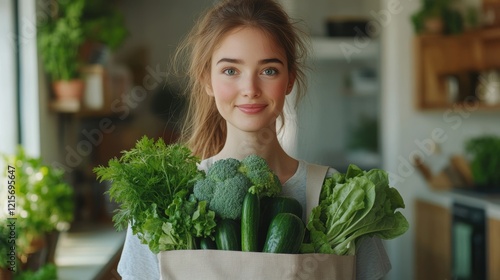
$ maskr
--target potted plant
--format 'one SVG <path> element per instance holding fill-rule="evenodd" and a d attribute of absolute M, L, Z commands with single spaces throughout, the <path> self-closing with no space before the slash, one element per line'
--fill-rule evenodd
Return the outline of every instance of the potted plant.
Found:
<path fill-rule="evenodd" d="M 48 18 L 39 24 L 38 31 L 38 44 L 44 67 L 51 80 L 56 99 L 67 101 L 80 101 L 84 93 L 85 77 L 81 70 L 85 65 L 98 63 L 102 55 L 104 48 L 115 49 L 122 43 L 127 34 L 122 14 L 115 10 L 112 5 L 106 1 L 91 1 L 76 0 L 72 1 L 52 1 L 50 7 L 53 12 Z M 98 48 L 101 55 L 95 53 Z"/>
<path fill-rule="evenodd" d="M 26 155 L 23 148 L 19 147 L 15 155 L 3 155 L 5 164 L 14 167 L 15 190 L 15 211 L 13 216 L 16 220 L 16 253 L 21 266 L 17 268 L 36 270 L 45 264 L 54 262 L 55 249 L 59 232 L 68 230 L 73 219 L 74 202 L 73 189 L 65 180 L 63 171 L 43 164 L 41 158 L 30 157 Z M 2 174 L 3 178 L 13 174 Z M 8 201 L 5 197 L 2 201 Z M 4 243 L 0 242 L 0 247 Z"/>
<path fill-rule="evenodd" d="M 107 50 L 114 51 L 120 46 L 125 39 L 128 33 L 127 29 L 125 27 L 123 14 L 115 8 L 113 2 L 97 0 L 90 0 L 85 2 L 84 11 L 82 17 L 85 40 L 82 52 L 83 59 L 88 63 L 94 64 L 97 63 L 102 63 L 107 58 L 102 54 Z"/>
<path fill-rule="evenodd" d="M 463 16 L 456 10 L 452 6 L 454 0 L 422 0 L 421 10 L 419 10 L 411 16 L 411 20 L 414 26 L 414 29 L 417 34 L 456 34 L 463 31 Z"/>
<path fill-rule="evenodd" d="M 112 2 L 96 0 L 82 1 L 84 0 L 73 0 L 71 1 L 60 1 L 51 3 L 51 10 L 55 11 L 49 18 L 41 22 L 38 27 L 38 35 L 39 47 L 43 60 L 46 71 L 51 75 L 54 80 L 68 80 L 78 76 L 78 69 L 81 64 L 92 63 L 97 59 L 85 51 L 85 47 L 89 46 L 94 49 L 98 45 L 115 51 L 122 43 L 128 34 L 127 30 L 124 23 L 124 17 L 122 13 L 116 9 Z"/>
<path fill-rule="evenodd" d="M 53 2 L 54 7 L 51 7 L 53 14 L 41 23 L 38 27 L 38 44 L 44 68 L 50 77 L 56 98 L 63 100 L 80 100 L 83 92 L 84 84 L 80 78 L 78 70 L 80 66 L 79 55 L 79 49 L 84 40 L 83 25 L 81 19 L 83 12 L 84 4 L 84 0 L 75 0 L 73 1 Z"/>
<path fill-rule="evenodd" d="M 500 137 L 492 135 L 485 135 L 469 139 L 466 143 L 465 149 L 470 159 L 470 166 L 476 188 L 485 191 L 500 191 Z"/>

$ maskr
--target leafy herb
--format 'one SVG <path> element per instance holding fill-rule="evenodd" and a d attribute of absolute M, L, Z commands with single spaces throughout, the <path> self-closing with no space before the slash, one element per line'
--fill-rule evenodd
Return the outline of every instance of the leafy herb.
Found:
<path fill-rule="evenodd" d="M 345 174 L 339 173 L 325 180 L 321 192 L 319 205 L 313 209 L 306 228 L 310 231 L 310 243 L 302 244 L 301 253 L 322 253 L 342 255 L 353 255 L 355 251 L 355 243 L 361 236 L 377 236 L 383 239 L 391 239 L 401 235 L 407 231 L 409 227 L 407 220 L 400 212 L 395 212 L 396 209 L 405 207 L 404 202 L 398 191 L 389 185 L 387 172 L 376 169 L 366 172 L 351 164 Z"/>
<path fill-rule="evenodd" d="M 483 187 L 492 188 L 496 186 L 500 186 L 500 163 L 500 137 L 493 135 L 484 135 L 467 140 L 465 150 L 471 157 L 471 161 L 470 165 L 474 180 L 474 183 L 479 187 Z"/>
<path fill-rule="evenodd" d="M 193 249 L 195 245 L 194 238 L 209 236 L 215 228 L 215 213 L 207 209 L 206 202 L 196 200 L 192 193 L 194 183 L 203 174 L 197 169 L 198 158 L 192 155 L 188 148 L 180 144 L 166 145 L 162 139 L 155 141 L 145 136 L 137 142 L 134 148 L 128 151 L 124 151 L 120 159 L 111 159 L 108 163 L 108 167 L 99 166 L 93 170 L 101 181 L 108 180 L 112 182 L 109 192 L 110 198 L 120 204 L 113 218 L 116 227 L 120 230 L 130 224 L 134 234 L 155 253 L 164 250 Z"/>

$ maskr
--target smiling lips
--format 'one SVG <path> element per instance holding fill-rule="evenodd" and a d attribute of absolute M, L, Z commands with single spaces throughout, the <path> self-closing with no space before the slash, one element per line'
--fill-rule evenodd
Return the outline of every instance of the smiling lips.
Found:
<path fill-rule="evenodd" d="M 241 111 L 247 114 L 255 114 L 260 112 L 264 110 L 267 106 L 268 105 L 262 104 L 243 104 L 241 105 L 237 105 L 236 107 Z"/>

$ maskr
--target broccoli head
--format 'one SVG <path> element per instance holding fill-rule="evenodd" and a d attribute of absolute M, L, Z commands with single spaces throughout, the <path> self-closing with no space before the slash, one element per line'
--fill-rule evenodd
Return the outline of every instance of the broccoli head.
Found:
<path fill-rule="evenodd" d="M 270 169 L 266 161 L 262 157 L 255 155 L 249 155 L 242 160 L 240 165 L 239 170 L 249 178 L 252 183 L 252 186 L 249 191 L 260 196 L 268 196 L 272 197 L 281 193 L 282 186 L 280 181 L 276 174 Z"/>
<path fill-rule="evenodd" d="M 223 182 L 217 182 L 213 197 L 209 204 L 209 208 L 213 210 L 216 213 L 220 213 L 221 218 L 237 219 L 241 218 L 242 207 L 245 196 L 251 184 L 250 180 L 242 174 L 238 174 L 234 177 L 228 179 Z"/>
<path fill-rule="evenodd" d="M 241 164 L 239 160 L 232 158 L 225 159 L 219 160 L 212 164 L 212 165 L 207 171 L 207 177 L 214 181 L 221 182 L 226 180 L 235 176 L 239 173 L 239 168 Z"/>
<path fill-rule="evenodd" d="M 193 193 L 198 200 L 204 200 L 208 202 L 208 208 L 213 211 L 221 218 L 240 219 L 243 202 L 246 193 L 250 191 L 261 196 L 273 196 L 281 193 L 281 184 L 278 178 L 268 166 L 266 161 L 262 158 L 256 155 L 251 155 L 240 161 L 234 158 L 222 159 L 214 162 L 207 171 L 204 178 L 197 180 L 194 186 Z"/>

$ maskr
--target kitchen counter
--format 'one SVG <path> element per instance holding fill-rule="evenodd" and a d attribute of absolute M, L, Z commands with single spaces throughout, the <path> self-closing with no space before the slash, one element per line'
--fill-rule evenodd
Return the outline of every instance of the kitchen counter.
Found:
<path fill-rule="evenodd" d="M 115 273 L 117 277 L 109 278 L 112 279 L 119 279 L 117 272 L 112 268 L 109 267 L 120 252 L 125 238 L 125 231 L 117 232 L 113 227 L 106 227 L 104 228 L 92 228 L 81 231 L 61 233 L 57 246 L 55 262 L 58 270 L 58 280 L 87 280 L 100 279 L 102 274 L 107 270 L 112 269 L 111 274 Z"/>
<path fill-rule="evenodd" d="M 464 204 L 485 209 L 487 217 L 500 220 L 500 193 L 494 194 L 474 192 L 472 191 L 458 189 L 447 191 L 438 191 L 426 188 L 417 193 L 419 199 L 433 203 L 449 209 L 455 201 Z"/>

